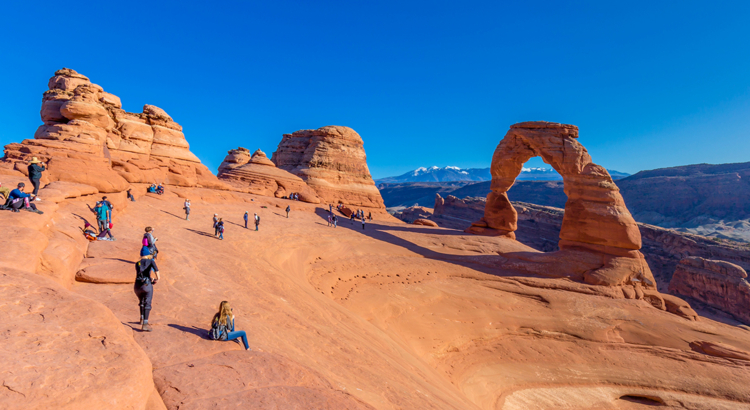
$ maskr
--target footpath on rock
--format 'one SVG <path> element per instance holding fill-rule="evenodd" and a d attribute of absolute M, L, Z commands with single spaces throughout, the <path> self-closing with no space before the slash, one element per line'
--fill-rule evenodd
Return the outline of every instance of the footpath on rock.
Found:
<path fill-rule="evenodd" d="M 129 182 L 121 188 L 69 179 L 54 164 L 59 152 L 34 152 L 49 161 L 49 184 L 40 191 L 42 215 L 0 211 L 0 221 L 8 233 L 0 241 L 2 335 L 0 408 L 204 409 L 208 408 L 305 409 L 630 409 L 650 406 L 691 409 L 750 409 L 750 343 L 746 330 L 695 316 L 687 303 L 659 292 L 650 271 L 641 271 L 640 236 L 614 195 L 606 198 L 615 208 L 602 207 L 602 218 L 609 227 L 619 216 L 624 236 L 596 236 L 602 246 L 573 246 L 587 243 L 599 220 L 575 217 L 594 225 L 581 230 L 568 226 L 568 252 L 544 254 L 511 238 L 515 221 L 499 226 L 489 217 L 484 229 L 507 228 L 501 236 L 482 236 L 426 225 L 407 225 L 387 215 L 362 171 L 329 186 L 318 180 L 342 169 L 306 174 L 295 167 L 273 163 L 299 180 L 277 171 L 259 153 L 254 164 L 267 169 L 237 165 L 224 177 L 203 186 L 198 178 L 180 184 L 166 183 L 165 195 L 145 194 L 147 183 Z M 156 285 L 150 322 L 154 332 L 140 332 L 133 268 L 145 226 L 153 226 L 160 252 L 157 260 L 162 278 Z M 115 207 L 113 231 L 118 240 L 87 242 L 79 229 L 94 217 L 87 207 L 99 199 L 105 191 Z M 209 341 L 207 334 L 213 316 L 223 299 L 234 305 L 237 329 L 247 331 L 251 352 L 236 342 Z M 8 147 L 0 180 L 5 187 L 24 180 L 22 165 L 37 139 Z M 328 204 L 335 194 L 346 210 L 364 208 L 375 217 L 365 225 L 341 217 L 337 228 L 327 226 Z M 329 147 L 361 148 L 349 133 L 320 131 L 298 134 L 306 142 L 319 137 Z M 290 183 L 306 183 L 322 203 L 284 200 Z M 215 239 L 211 223 L 214 213 L 225 219 L 224 240 Z M 244 212 L 261 215 L 260 230 L 244 229 Z M 185 198 L 192 201 L 190 220 L 185 220 L 182 208 Z M 125 200 L 125 187 L 135 193 L 135 202 Z M 547 129 L 571 128 L 545 122 Z M 590 178 L 606 180 L 606 171 Z M 338 145 L 325 138 L 344 138 Z M 229 155 L 249 156 L 248 150 Z"/>

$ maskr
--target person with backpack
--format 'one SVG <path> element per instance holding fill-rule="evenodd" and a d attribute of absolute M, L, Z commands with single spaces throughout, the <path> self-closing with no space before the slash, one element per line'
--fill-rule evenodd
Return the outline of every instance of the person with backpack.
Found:
<path fill-rule="evenodd" d="M 128 189 L 127 192 L 127 199 L 128 199 L 133 202 L 135 202 L 135 199 L 131 192 L 131 189 Z"/>
<path fill-rule="evenodd" d="M 101 233 L 105 228 L 108 228 L 109 209 L 106 204 L 105 204 L 100 201 L 96 203 L 94 208 L 88 207 L 96 216 L 98 229 Z"/>
<path fill-rule="evenodd" d="M 46 170 L 45 166 L 39 164 L 44 164 L 36 157 L 32 157 L 27 169 L 28 171 L 28 176 L 34 188 L 33 193 L 36 201 L 40 199 L 37 197 L 40 186 L 40 181 L 42 176 L 42 172 Z"/>
<path fill-rule="evenodd" d="M 217 226 L 219 218 L 218 219 L 218 214 L 214 214 L 213 219 L 213 227 L 215 231 L 215 237 L 218 237 L 218 228 Z"/>
<path fill-rule="evenodd" d="M 149 226 L 145 228 L 145 232 L 143 236 L 142 243 L 143 246 L 149 248 L 150 254 L 154 260 L 157 258 L 159 252 L 155 244 L 158 239 L 153 236 L 153 228 Z"/>
<path fill-rule="evenodd" d="M 144 246 L 141 250 L 141 259 L 135 263 L 136 277 L 134 285 L 134 291 L 139 300 L 140 314 L 142 331 L 151 332 L 152 330 L 148 323 L 149 316 L 151 309 L 151 303 L 153 296 L 153 287 L 160 279 L 160 274 L 157 266 L 148 248 Z M 156 277 L 152 280 L 151 275 L 152 270 Z"/>
<path fill-rule="evenodd" d="M 260 217 L 259 217 L 256 212 L 254 215 L 254 220 L 256 229 L 254 230 L 258 231 L 259 229 Z"/>
<path fill-rule="evenodd" d="M 209 338 L 213 340 L 226 341 L 241 339 L 246 350 L 251 350 L 247 340 L 247 336 L 245 331 L 235 331 L 235 317 L 232 309 L 228 301 L 222 301 L 220 304 L 219 311 L 214 316 L 212 320 L 211 329 L 208 333 Z"/>
<path fill-rule="evenodd" d="M 246 211 L 243 217 L 245 225 L 245 229 L 248 229 L 248 225 L 249 215 L 248 211 Z"/>
<path fill-rule="evenodd" d="M 355 215 L 353 211 L 350 215 L 351 226 L 352 225 L 353 225 L 355 217 Z"/>
<path fill-rule="evenodd" d="M 186 199 L 185 203 L 184 201 L 184 209 L 186 216 L 186 220 L 190 221 L 189 220 L 190 209 L 191 203 L 189 199 Z"/>
<path fill-rule="evenodd" d="M 111 225 L 112 221 L 113 206 L 109 200 L 108 202 L 107 196 L 103 196 L 102 199 L 101 203 L 106 206 L 108 210 L 107 217 L 107 223 Z"/>
<path fill-rule="evenodd" d="M 219 233 L 219 239 L 221 240 L 225 239 L 223 238 L 224 228 L 224 223 L 221 217 L 219 219 L 217 223 L 217 229 Z"/>
<path fill-rule="evenodd" d="M 288 205 L 286 209 L 286 217 L 289 218 L 289 213 L 291 209 L 289 205 Z"/>
<path fill-rule="evenodd" d="M 337 216 L 334 214 L 332 217 L 333 227 L 336 228 L 337 226 Z"/>
<path fill-rule="evenodd" d="M 362 225 L 362 229 L 365 230 L 366 218 L 362 217 L 361 221 Z"/>

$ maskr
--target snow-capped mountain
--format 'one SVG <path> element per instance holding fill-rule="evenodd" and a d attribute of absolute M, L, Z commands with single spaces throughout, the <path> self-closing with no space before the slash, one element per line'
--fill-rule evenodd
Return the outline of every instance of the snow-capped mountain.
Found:
<path fill-rule="evenodd" d="M 491 180 L 490 168 L 476 168 L 464 169 L 453 166 L 440 167 L 433 166 L 428 168 L 422 167 L 399 176 L 389 177 L 376 180 L 376 184 L 385 183 L 420 182 L 440 182 L 463 181 L 487 181 Z M 545 181 L 557 181 L 562 179 L 560 175 L 552 168 L 533 167 L 529 168 L 524 167 L 516 180 Z M 619 179 L 628 176 L 628 174 L 612 170 L 608 170 L 613 179 Z"/>

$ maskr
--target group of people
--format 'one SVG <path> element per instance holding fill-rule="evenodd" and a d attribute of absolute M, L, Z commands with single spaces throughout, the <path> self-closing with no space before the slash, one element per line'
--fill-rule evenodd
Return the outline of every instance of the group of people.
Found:
<path fill-rule="evenodd" d="M 154 193 L 160 195 L 164 194 L 164 187 L 160 184 L 158 185 L 154 184 L 150 184 L 152 185 L 148 188 L 147 189 L 147 193 Z"/>
<path fill-rule="evenodd" d="M 334 213 L 329 210 L 328 219 L 328 227 L 333 226 L 334 228 L 337 227 L 338 218 L 337 217 Z"/>
<path fill-rule="evenodd" d="M 46 170 L 46 165 L 36 157 L 32 157 L 27 168 L 28 176 L 33 188 L 32 194 L 24 193 L 25 185 L 23 182 L 19 183 L 15 189 L 11 190 L 0 185 L 0 209 L 6 209 L 18 213 L 21 209 L 39 214 L 43 214 L 32 201 L 40 201 L 38 194 L 41 184 L 42 173 Z"/>
<path fill-rule="evenodd" d="M 113 226 L 112 221 L 112 213 L 114 208 L 110 201 L 107 198 L 107 196 L 103 196 L 100 202 L 98 200 L 93 208 L 89 205 L 87 205 L 92 213 L 94 213 L 97 221 L 97 231 L 95 231 L 93 226 L 89 222 L 84 220 L 85 224 L 82 230 L 85 237 L 90 241 L 103 240 L 109 240 L 114 241 L 115 239 L 111 232 Z"/>
<path fill-rule="evenodd" d="M 257 231 L 259 230 L 260 218 L 255 212 L 253 218 L 255 226 L 255 230 Z M 245 225 L 245 228 L 248 229 L 248 227 L 249 213 L 246 211 L 243 217 Z M 288 212 L 290 211 L 287 211 L 287 218 L 288 216 Z"/>
<path fill-rule="evenodd" d="M 287 198 L 289 199 L 297 201 L 299 201 L 299 193 L 290 193 L 289 197 Z"/>

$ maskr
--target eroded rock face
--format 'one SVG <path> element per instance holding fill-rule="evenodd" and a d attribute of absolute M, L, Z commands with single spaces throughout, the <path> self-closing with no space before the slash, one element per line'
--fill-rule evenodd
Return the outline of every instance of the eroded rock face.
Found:
<path fill-rule="evenodd" d="M 299 177 L 282 169 L 277 168 L 264 152 L 258 149 L 251 157 L 247 149 L 241 147 L 229 151 L 227 156 L 219 168 L 219 178 L 242 190 L 261 195 L 280 198 L 287 197 L 292 193 L 298 193 L 301 201 L 319 204 L 320 200 L 314 191 Z"/>
<path fill-rule="evenodd" d="M 317 194 L 325 203 L 341 203 L 358 207 L 366 207 L 385 211 L 384 203 L 379 191 L 375 185 L 368 168 L 362 138 L 351 128 L 339 126 L 328 126 L 313 130 L 303 130 L 285 135 L 271 158 L 278 167 L 302 178 Z"/>
<path fill-rule="evenodd" d="M 572 125 L 544 122 L 526 122 L 513 125 L 495 151 L 491 165 L 492 181 L 483 218 L 473 224 L 466 232 L 515 238 L 518 218 L 517 213 L 507 196 L 508 191 L 521 171 L 523 164 L 533 157 L 539 156 L 562 175 L 565 185 L 565 192 L 568 198 L 559 241 L 560 252 L 554 255 L 559 261 L 555 262 L 556 269 L 579 272 L 574 276 L 590 284 L 614 286 L 628 284 L 634 281 L 645 284 L 648 288 L 655 288 L 656 284 L 648 266 L 639 250 L 641 246 L 641 237 L 636 223 L 628 211 L 617 187 L 606 170 L 593 162 L 587 151 L 578 141 L 578 128 Z M 544 260 L 543 265 L 550 263 Z"/>
<path fill-rule="evenodd" d="M 96 187 L 100 192 L 117 192 L 126 189 L 129 183 L 159 183 L 183 186 L 201 186 L 219 188 L 223 187 L 216 178 L 190 150 L 181 128 L 163 109 L 150 105 L 145 105 L 142 113 L 130 113 L 122 110 L 120 99 L 114 95 L 106 92 L 98 85 L 91 83 L 88 78 L 70 69 L 64 68 L 56 72 L 49 82 L 49 90 L 44 93 L 40 115 L 44 124 L 37 129 L 33 139 L 6 145 L 4 163 L 26 174 L 26 162 L 35 156 L 49 164 L 43 183 L 61 180 L 86 184 Z"/>
<path fill-rule="evenodd" d="M 723 311 L 746 323 L 750 324 L 750 312 L 748 308 L 750 304 L 750 284 L 746 281 L 747 273 L 742 267 L 725 261 L 705 259 L 700 257 L 688 257 L 680 261 L 669 284 L 670 292 L 681 294 L 698 300 Z"/>

